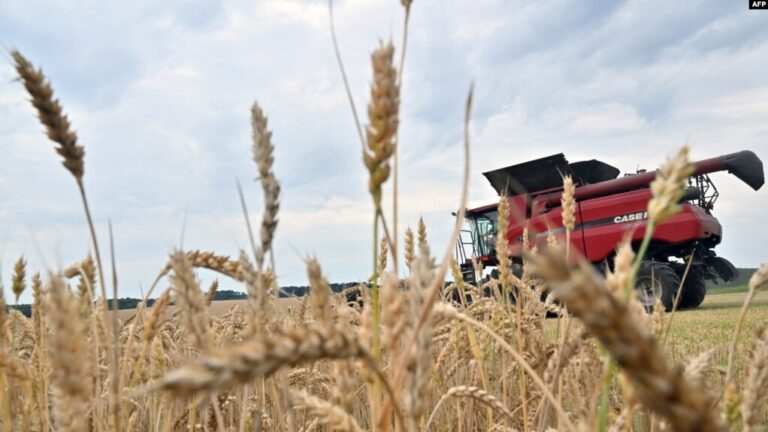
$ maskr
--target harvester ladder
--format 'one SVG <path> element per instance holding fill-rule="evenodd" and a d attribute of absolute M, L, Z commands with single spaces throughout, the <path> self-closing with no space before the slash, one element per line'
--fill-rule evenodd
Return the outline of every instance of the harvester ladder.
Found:
<path fill-rule="evenodd" d="M 467 259 L 470 258 L 475 257 L 475 251 L 474 247 L 475 243 L 473 232 L 469 230 L 460 230 L 459 235 L 457 240 L 456 251 L 456 259 L 459 264 L 466 263 Z M 466 246 L 469 246 L 471 253 L 467 254 Z M 469 240 L 466 239 L 467 235 L 469 236 Z"/>

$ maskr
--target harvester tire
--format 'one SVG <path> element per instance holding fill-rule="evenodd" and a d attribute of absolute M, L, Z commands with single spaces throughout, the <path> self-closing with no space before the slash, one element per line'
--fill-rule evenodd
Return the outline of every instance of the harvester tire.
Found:
<path fill-rule="evenodd" d="M 635 284 L 636 287 L 638 300 L 645 309 L 649 312 L 653 310 L 653 306 L 656 298 L 660 299 L 666 311 L 671 311 L 674 303 L 676 293 L 680 284 L 680 278 L 670 265 L 666 263 L 647 261 L 643 261 L 638 272 Z"/>
<path fill-rule="evenodd" d="M 691 269 L 684 282 L 678 305 L 678 309 L 693 309 L 698 307 L 703 301 L 706 295 L 706 288 L 705 281 L 700 272 L 693 269 Z"/>

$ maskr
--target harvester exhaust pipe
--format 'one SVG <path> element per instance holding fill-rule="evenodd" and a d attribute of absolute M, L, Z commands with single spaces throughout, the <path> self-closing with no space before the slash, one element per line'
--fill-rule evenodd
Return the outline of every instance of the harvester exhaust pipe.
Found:
<path fill-rule="evenodd" d="M 722 171 L 727 171 L 741 180 L 756 191 L 764 185 L 764 174 L 762 162 L 754 152 L 747 150 L 698 161 L 693 163 L 694 169 L 693 175 L 702 175 Z M 654 180 L 657 172 L 653 171 L 577 187 L 575 191 L 575 199 L 582 199 L 589 198 L 636 189 L 647 186 Z M 546 205 L 553 206 L 559 205 L 562 192 L 545 195 Z"/>

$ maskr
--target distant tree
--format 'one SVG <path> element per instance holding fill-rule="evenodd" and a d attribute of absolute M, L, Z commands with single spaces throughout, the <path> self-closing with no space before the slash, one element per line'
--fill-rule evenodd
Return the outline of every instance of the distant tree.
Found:
<path fill-rule="evenodd" d="M 214 300 L 218 301 L 221 300 L 237 300 L 246 299 L 247 295 L 245 293 L 231 290 L 220 290 L 215 293 Z"/>
<path fill-rule="evenodd" d="M 31 316 L 31 305 L 27 304 L 22 304 L 18 305 L 9 305 L 8 308 L 10 309 L 14 309 L 18 310 L 21 314 L 28 318 L 32 317 Z"/>

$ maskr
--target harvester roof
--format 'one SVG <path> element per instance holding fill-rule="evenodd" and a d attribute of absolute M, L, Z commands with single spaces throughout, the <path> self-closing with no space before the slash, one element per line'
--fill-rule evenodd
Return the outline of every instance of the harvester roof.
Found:
<path fill-rule="evenodd" d="M 512 196 L 527 193 L 534 193 L 558 188 L 562 186 L 562 177 L 570 174 L 578 185 L 592 184 L 616 178 L 620 173 L 619 169 L 601 161 L 593 159 L 592 160 L 569 163 L 562 152 L 554 155 L 534 160 L 483 173 L 500 196 L 503 192 L 508 196 Z"/>

